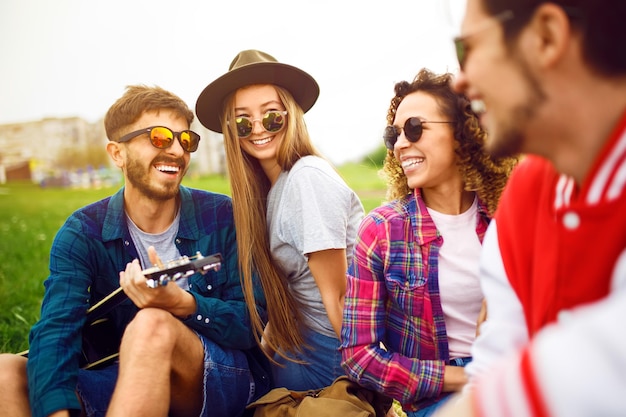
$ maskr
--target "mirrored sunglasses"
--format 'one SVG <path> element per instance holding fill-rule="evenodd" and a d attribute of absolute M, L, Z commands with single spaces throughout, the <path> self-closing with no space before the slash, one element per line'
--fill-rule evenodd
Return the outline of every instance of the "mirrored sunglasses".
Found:
<path fill-rule="evenodd" d="M 449 121 L 423 121 L 416 117 L 411 117 L 406 120 L 404 125 L 402 128 L 392 125 L 388 125 L 385 129 L 383 136 L 383 139 L 386 147 L 390 150 L 394 150 L 394 147 L 401 132 L 403 130 L 406 138 L 409 142 L 414 143 L 420 139 L 422 135 L 424 123 L 454 123 Z"/>
<path fill-rule="evenodd" d="M 142 134 L 147 133 L 153 146 L 160 149 L 165 149 L 170 147 L 174 142 L 174 138 L 177 138 L 183 150 L 190 152 L 194 152 L 197 150 L 200 139 L 200 135 L 190 130 L 184 130 L 180 132 L 175 132 L 166 127 L 160 126 L 154 126 L 134 131 L 129 133 L 120 138 L 118 142 L 126 142 Z"/>
<path fill-rule="evenodd" d="M 235 120 L 238 137 L 243 139 L 248 137 L 252 134 L 254 123 L 255 122 L 259 121 L 267 132 L 273 133 L 277 133 L 284 127 L 286 119 L 287 111 L 267 111 L 261 119 L 251 119 L 245 116 L 237 116 Z"/>

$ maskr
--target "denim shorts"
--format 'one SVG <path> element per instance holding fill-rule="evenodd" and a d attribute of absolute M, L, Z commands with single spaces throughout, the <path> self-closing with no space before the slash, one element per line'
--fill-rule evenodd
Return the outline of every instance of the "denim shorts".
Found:
<path fill-rule="evenodd" d="M 223 348 L 203 336 L 198 335 L 204 347 L 204 400 L 203 407 L 200 417 L 228 417 L 242 415 L 254 389 L 246 357 L 242 351 Z M 87 417 L 104 417 L 113 393 L 118 373 L 118 363 L 102 369 L 96 370 L 80 370 L 78 378 L 77 391 L 83 405 Z"/>
<path fill-rule="evenodd" d="M 345 374 L 341 366 L 341 354 L 339 350 L 339 339 L 326 336 L 308 329 L 303 334 L 304 341 L 311 347 L 295 357 L 307 363 L 300 364 L 289 361 L 275 353 L 274 360 L 285 367 L 272 364 L 273 383 L 275 387 L 284 387 L 291 390 L 303 391 L 321 388 L 329 385 L 338 377 Z"/>

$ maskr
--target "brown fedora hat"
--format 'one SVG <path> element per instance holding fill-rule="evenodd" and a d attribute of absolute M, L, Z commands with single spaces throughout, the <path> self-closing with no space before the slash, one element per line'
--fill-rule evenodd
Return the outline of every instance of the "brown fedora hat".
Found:
<path fill-rule="evenodd" d="M 315 104 L 319 94 L 319 87 L 316 81 L 307 73 L 293 66 L 281 63 L 269 54 L 256 50 L 246 50 L 239 53 L 230 64 L 229 71 L 212 82 L 205 88 L 199 96 L 196 103 L 196 114 L 200 122 L 209 129 L 216 132 L 222 133 L 220 118 L 223 110 L 224 100 L 228 94 L 244 86 L 256 84 L 273 84 L 281 87 L 289 91 L 305 113 Z"/>

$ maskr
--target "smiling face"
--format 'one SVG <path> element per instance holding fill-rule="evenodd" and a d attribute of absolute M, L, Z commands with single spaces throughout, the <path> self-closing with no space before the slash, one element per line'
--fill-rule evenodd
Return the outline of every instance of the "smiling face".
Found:
<path fill-rule="evenodd" d="M 177 195 L 179 186 L 188 168 L 190 159 L 190 153 L 183 150 L 178 139 L 167 149 L 158 149 L 151 144 L 148 134 L 142 134 L 125 143 L 116 143 L 112 142 L 108 145 L 118 148 L 120 153 L 114 159 L 117 165 L 123 169 L 127 189 L 131 193 L 138 193 L 155 200 L 165 200 L 173 198 Z M 170 110 L 164 110 L 157 111 L 143 112 L 141 117 L 132 125 L 128 127 L 127 131 L 132 131 L 153 126 L 166 126 L 176 133 L 190 128 L 185 118 Z"/>
<path fill-rule="evenodd" d="M 407 140 L 403 128 L 394 146 L 394 156 L 399 161 L 406 176 L 408 184 L 411 189 L 421 188 L 426 194 L 430 190 L 445 190 L 452 186 L 457 190 L 462 182 L 461 174 L 457 165 L 457 157 L 455 152 L 456 144 L 454 137 L 452 124 L 444 123 L 423 123 L 423 130 L 420 139 L 414 143 Z M 403 127 L 407 119 L 417 116 L 422 122 L 435 121 L 450 121 L 446 115 L 442 113 L 433 95 L 418 91 L 405 96 L 398 107 L 393 125 L 399 128 Z"/>
<path fill-rule="evenodd" d="M 276 162 L 278 150 L 286 130 L 286 121 L 284 127 L 275 133 L 270 132 L 265 129 L 262 123 L 263 116 L 269 111 L 284 111 L 285 107 L 282 103 L 276 90 L 272 85 L 253 85 L 238 89 L 235 94 L 235 117 L 246 117 L 252 121 L 252 132 L 250 136 L 243 138 L 238 138 L 242 150 L 259 161 L 264 168 L 272 166 L 276 166 Z"/>

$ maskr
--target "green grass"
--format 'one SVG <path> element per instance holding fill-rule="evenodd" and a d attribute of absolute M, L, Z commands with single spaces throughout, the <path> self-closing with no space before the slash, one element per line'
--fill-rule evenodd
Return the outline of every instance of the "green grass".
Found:
<path fill-rule="evenodd" d="M 37 320 L 43 289 L 42 283 L 47 275 L 48 256 L 51 243 L 56 232 L 70 213 L 79 207 L 110 194 L 112 190 L 84 190 L 42 189 L 30 183 L 19 183 L 1 187 L 0 204 L 0 351 L 15 351 L 27 349 L 27 335 L 31 325 Z"/>
<path fill-rule="evenodd" d="M 43 282 L 48 274 L 48 260 L 49 250 L 54 236 L 69 214 L 78 208 L 112 194 L 118 188 L 86 189 L 43 189 L 30 183 L 13 183 L 0 186 L 0 352 L 18 352 L 28 348 L 28 331 L 38 318 L 41 300 L 43 295 Z M 368 165 L 348 164 L 338 169 L 346 181 L 359 195 L 367 212 L 379 205 L 384 197 L 385 184 L 377 175 L 376 169 Z M 226 178 L 221 176 L 186 178 L 183 184 L 192 187 L 230 194 L 230 190 Z"/>

